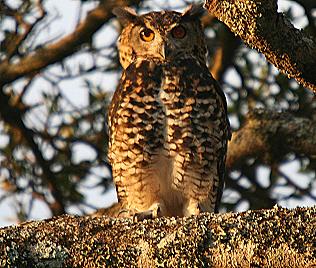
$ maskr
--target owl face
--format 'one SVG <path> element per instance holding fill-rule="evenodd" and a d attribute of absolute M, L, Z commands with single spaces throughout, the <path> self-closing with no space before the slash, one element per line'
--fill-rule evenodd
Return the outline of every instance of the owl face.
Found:
<path fill-rule="evenodd" d="M 139 16 L 131 8 L 115 8 L 113 12 L 124 26 L 118 42 L 118 46 L 120 55 L 120 62 L 125 70 L 130 64 L 138 59 L 157 60 L 164 62 L 174 61 L 178 58 L 193 57 L 205 63 L 206 46 L 203 32 L 200 21 L 200 16 L 204 10 L 201 6 L 194 6 L 192 5 L 182 13 L 172 11 L 152 12 Z"/>

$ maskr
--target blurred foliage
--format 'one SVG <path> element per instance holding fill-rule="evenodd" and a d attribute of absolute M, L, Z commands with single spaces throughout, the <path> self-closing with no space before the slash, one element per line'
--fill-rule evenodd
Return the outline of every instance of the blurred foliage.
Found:
<path fill-rule="evenodd" d="M 106 120 L 107 109 L 113 89 L 121 71 L 118 62 L 115 43 L 119 26 L 110 20 L 103 28 L 96 39 L 75 54 L 54 65 L 47 68 L 40 73 L 32 74 L 2 88 L 0 116 L 0 205 L 10 200 L 18 220 L 22 221 L 30 218 L 36 200 L 43 202 L 54 216 L 67 211 L 75 207 L 75 211 L 85 213 L 96 207 L 104 205 L 87 202 L 87 190 L 106 192 L 111 184 L 111 172 L 106 160 L 108 138 Z M 294 115 L 316 120 L 316 107 L 313 94 L 279 72 L 265 60 L 263 56 L 241 43 L 231 51 L 234 55 L 224 67 L 223 73 L 219 79 L 228 99 L 230 120 L 234 131 L 238 130 L 244 122 L 248 111 L 258 107 L 269 109 L 292 111 Z M 275 203 L 292 205 L 304 202 L 315 203 L 316 197 L 315 173 L 316 163 L 315 157 L 290 154 L 276 159 L 265 160 L 249 159 L 236 169 L 227 172 L 227 180 L 223 198 L 222 210 L 233 210 L 263 208 L 271 208 Z M 55 10 L 46 8 L 47 2 L 52 5 L 54 1 L 5 1 L 0 0 L 0 62 L 10 61 L 15 62 L 44 45 L 58 40 L 63 33 L 62 28 L 57 35 L 50 35 L 52 25 L 66 14 L 60 14 Z M 215 60 L 213 56 L 221 46 L 230 46 L 227 42 L 220 42 L 222 32 L 229 30 L 214 18 L 206 20 L 206 29 L 210 53 L 210 68 Z M 144 1 L 136 8 L 141 11 L 169 7 L 183 9 L 190 1 L 177 1 L 178 7 L 170 1 Z M 85 5 L 94 6 L 98 1 L 82 1 L 75 13 L 84 18 Z M 308 30 L 316 20 L 308 6 L 304 11 L 308 19 L 304 26 Z M 289 163 L 294 163 L 298 170 L 288 172 L 282 166 Z M 292 7 L 290 4 L 286 13 L 294 20 L 298 20 Z M 103 42 L 96 42 L 102 38 Z"/>

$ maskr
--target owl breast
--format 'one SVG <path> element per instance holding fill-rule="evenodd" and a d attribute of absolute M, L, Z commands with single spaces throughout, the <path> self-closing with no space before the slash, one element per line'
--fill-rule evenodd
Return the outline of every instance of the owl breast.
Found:
<path fill-rule="evenodd" d="M 205 66 L 201 66 L 195 59 L 182 59 L 168 64 L 157 61 L 137 61 L 129 66 L 123 75 L 118 89 L 114 95 L 110 109 L 110 136 L 109 157 L 112 164 L 114 178 L 120 201 L 125 202 L 127 207 L 136 211 L 144 211 L 159 203 L 163 215 L 181 216 L 197 214 L 201 211 L 213 211 L 217 198 L 219 183 L 223 176 L 219 172 L 219 167 L 225 158 L 228 134 L 228 126 L 223 95 Z"/>

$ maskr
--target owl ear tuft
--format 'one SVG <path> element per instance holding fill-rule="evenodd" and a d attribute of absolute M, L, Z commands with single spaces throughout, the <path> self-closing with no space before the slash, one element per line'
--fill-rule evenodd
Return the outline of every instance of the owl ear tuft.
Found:
<path fill-rule="evenodd" d="M 191 20 L 196 19 L 201 17 L 205 11 L 203 2 L 199 4 L 192 4 L 187 7 L 183 12 L 181 15 L 183 20 Z"/>
<path fill-rule="evenodd" d="M 115 7 L 112 11 L 112 12 L 118 19 L 123 26 L 127 25 L 129 23 L 134 22 L 136 21 L 138 17 L 135 10 L 129 7 Z"/>

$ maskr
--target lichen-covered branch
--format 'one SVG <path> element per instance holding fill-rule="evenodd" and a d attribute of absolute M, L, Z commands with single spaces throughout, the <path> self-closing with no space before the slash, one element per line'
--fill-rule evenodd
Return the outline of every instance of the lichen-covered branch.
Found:
<path fill-rule="evenodd" d="M 205 7 L 214 15 L 228 26 L 233 33 L 239 36 L 245 43 L 263 53 L 268 60 L 282 72 L 295 79 L 304 86 L 316 92 L 316 70 L 315 66 L 316 58 L 316 43 L 314 39 L 303 32 L 295 28 L 283 14 L 277 12 L 277 0 L 271 0 L 262 1 L 258 0 L 205 0 Z"/>
<path fill-rule="evenodd" d="M 226 164 L 228 169 L 233 169 L 245 160 L 245 158 L 253 157 L 257 157 L 264 161 L 268 161 L 272 159 L 275 161 L 280 160 L 288 153 L 300 154 L 310 156 L 316 156 L 316 122 L 306 118 L 297 117 L 288 112 L 278 112 L 270 110 L 256 109 L 249 113 L 245 124 L 240 130 L 233 132 L 232 139 L 229 144 Z"/>
<path fill-rule="evenodd" d="M 184 218 L 162 218 L 135 223 L 130 219 L 113 219 L 105 217 L 85 217 L 63 216 L 43 221 L 36 221 L 6 228 L 0 230 L 0 267 L 172 267 L 313 267 L 316 263 L 316 207 L 310 208 L 299 208 L 291 210 L 276 207 L 271 210 L 250 211 L 242 213 L 214 214 L 206 214 Z"/>
<path fill-rule="evenodd" d="M 93 36 L 109 19 L 113 17 L 112 10 L 115 6 L 124 5 L 129 5 L 141 2 L 136 0 L 124 1 L 100 1 L 99 5 L 88 13 L 87 17 L 81 22 L 73 32 L 57 41 L 48 45 L 38 49 L 13 63 L 7 60 L 0 63 L 0 86 L 2 86 L 12 82 L 21 77 L 35 73 L 50 65 L 60 61 L 76 52 L 83 44 L 90 42 Z"/>

